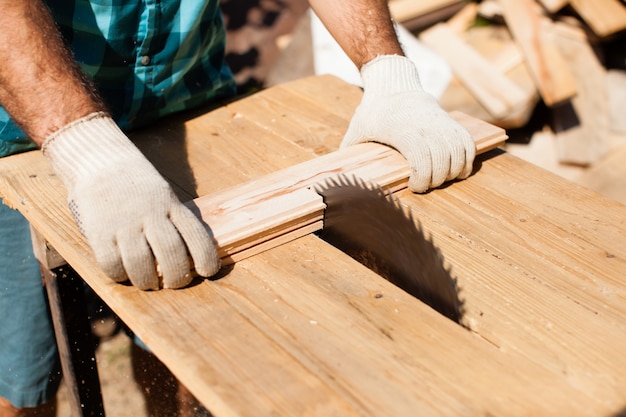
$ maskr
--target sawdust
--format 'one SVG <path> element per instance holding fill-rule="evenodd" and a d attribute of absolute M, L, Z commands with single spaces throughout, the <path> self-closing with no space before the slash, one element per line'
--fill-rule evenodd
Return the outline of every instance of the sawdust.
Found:
<path fill-rule="evenodd" d="M 103 339 L 96 352 L 96 356 L 106 417 L 147 417 L 144 399 L 132 376 L 130 357 L 130 340 L 124 332 L 119 332 L 111 337 Z M 58 395 L 58 406 L 57 417 L 66 417 L 71 415 L 65 387 L 62 385 Z"/>

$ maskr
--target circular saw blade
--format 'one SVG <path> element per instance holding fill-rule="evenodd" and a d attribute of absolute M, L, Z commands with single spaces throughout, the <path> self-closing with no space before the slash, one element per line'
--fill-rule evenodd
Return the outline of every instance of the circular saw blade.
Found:
<path fill-rule="evenodd" d="M 442 314 L 458 323 L 462 320 L 462 303 L 458 297 L 457 284 L 444 264 L 440 250 L 425 236 L 422 227 L 415 222 L 410 212 L 402 207 L 399 200 L 378 186 L 374 186 L 354 177 L 339 176 L 335 179 L 331 178 L 316 186 L 316 191 L 322 196 L 327 207 L 324 216 L 324 227 L 319 233 L 320 237 L 402 289 L 430 306 Z"/>

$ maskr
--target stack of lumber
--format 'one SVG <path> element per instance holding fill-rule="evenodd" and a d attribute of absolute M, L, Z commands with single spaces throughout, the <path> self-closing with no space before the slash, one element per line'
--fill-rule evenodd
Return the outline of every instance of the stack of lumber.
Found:
<path fill-rule="evenodd" d="M 422 42 L 447 60 L 454 74 L 453 80 L 440 98 L 441 105 L 448 110 L 458 110 L 508 129 L 525 128 L 539 111 L 554 133 L 555 155 L 560 163 L 588 166 L 602 159 L 614 144 L 609 139 L 611 129 L 619 129 L 619 119 L 611 116 L 616 111 L 611 109 L 610 102 L 620 102 L 619 94 L 622 90 L 609 87 L 610 80 L 621 77 L 607 75 L 622 69 L 611 68 L 608 63 L 607 46 L 618 44 L 624 37 L 626 26 L 626 6 L 619 0 L 486 0 L 479 2 L 465 2 L 463 8 L 452 16 L 415 33 Z"/>
<path fill-rule="evenodd" d="M 460 10 L 465 3 L 461 0 L 426 0 L 422 1 L 408 0 L 390 0 L 389 5 L 390 11 L 394 20 L 400 23 L 409 30 L 417 30 L 424 28 L 449 17 Z"/>

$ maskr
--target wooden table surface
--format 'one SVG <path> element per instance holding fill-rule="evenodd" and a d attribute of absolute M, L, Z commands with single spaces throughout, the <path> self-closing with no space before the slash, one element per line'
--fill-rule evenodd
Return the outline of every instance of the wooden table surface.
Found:
<path fill-rule="evenodd" d="M 195 281 L 188 289 L 145 292 L 110 281 L 97 267 L 91 252 L 70 217 L 62 185 L 38 151 L 0 159 L 0 193 L 7 203 L 20 210 L 87 282 L 215 416 L 611 416 L 626 412 L 626 207 L 496 149 L 478 159 L 474 176 L 421 196 L 403 190 L 397 194 L 441 250 L 462 291 L 469 330 L 453 323 L 312 234 L 224 268 L 217 279 Z M 133 134 L 134 140 L 175 188 L 184 202 L 310 159 L 336 149 L 361 93 L 358 89 L 326 75 L 278 86 L 196 117 L 173 117 L 154 128 Z"/>

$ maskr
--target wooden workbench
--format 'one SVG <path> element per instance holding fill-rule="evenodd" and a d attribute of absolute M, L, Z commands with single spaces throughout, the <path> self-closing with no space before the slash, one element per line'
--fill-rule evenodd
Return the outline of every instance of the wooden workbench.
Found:
<path fill-rule="evenodd" d="M 495 149 L 478 159 L 474 176 L 422 196 L 403 191 L 398 194 L 440 248 L 460 287 L 470 331 L 452 322 L 311 234 L 225 268 L 215 280 L 197 280 L 188 289 L 147 292 L 112 282 L 98 270 L 90 250 L 70 217 L 62 185 L 38 151 L 0 159 L 0 196 L 21 211 L 96 292 L 120 316 L 216 417 L 229 416 L 611 416 L 626 411 L 626 207 Z M 185 201 L 229 187 L 335 150 L 361 94 L 359 90 L 331 77 L 318 77 L 281 85 L 188 120 L 174 116 L 155 128 L 136 133 L 133 138 Z"/>

